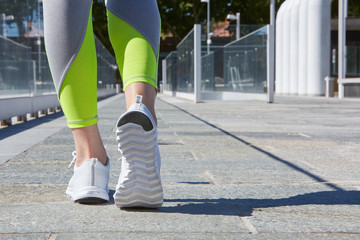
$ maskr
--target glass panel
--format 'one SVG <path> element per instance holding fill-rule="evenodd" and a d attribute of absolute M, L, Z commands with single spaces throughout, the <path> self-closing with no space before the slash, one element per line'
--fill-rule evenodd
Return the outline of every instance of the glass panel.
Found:
<path fill-rule="evenodd" d="M 43 9 L 41 0 L 29 0 L 25 1 L 1 1 L 0 6 L 1 11 L 0 15 L 1 22 L 0 41 L 0 97 L 11 97 L 19 95 L 37 95 L 47 93 L 54 93 L 55 89 L 53 85 L 52 79 L 45 52 L 43 37 Z"/>
<path fill-rule="evenodd" d="M 0 36 L 0 96 L 5 97 L 14 94 L 30 94 L 31 90 L 34 85 L 33 77 L 34 73 L 33 66 L 34 62 L 30 60 L 31 54 L 31 50 L 30 48 L 17 43 L 7 38 Z"/>
<path fill-rule="evenodd" d="M 244 26 L 241 30 L 245 32 L 254 29 L 258 30 L 238 40 L 223 46 L 210 45 L 210 52 L 207 51 L 206 32 L 202 34 L 202 65 L 201 69 L 202 73 L 201 86 L 201 91 L 235 91 L 253 93 L 264 93 L 266 88 L 267 72 L 266 64 L 267 30 L 267 26 L 259 28 L 257 24 L 256 26 Z M 184 92 L 194 92 L 194 58 L 193 54 L 194 48 L 193 29 L 182 41 L 177 47 L 177 52 L 170 53 L 166 58 L 166 64 L 167 82 L 164 90 Z"/>
<path fill-rule="evenodd" d="M 194 92 L 194 30 L 191 31 L 182 41 L 177 47 L 177 80 L 176 91 L 183 92 Z"/>
<path fill-rule="evenodd" d="M 38 95 L 51 93 L 55 93 L 55 88 L 53 84 L 52 78 L 45 50 L 43 34 L 43 13 L 42 0 L 29 0 L 25 1 L 1 1 L 0 6 L 0 98 L 6 98 L 21 95 Z M 100 41 L 96 39 L 98 70 L 98 87 L 101 89 L 108 88 L 112 88 L 116 81 L 116 74 L 117 68 L 114 58 L 101 43 Z"/>
<path fill-rule="evenodd" d="M 215 86 L 214 79 L 214 51 L 210 51 L 210 53 L 205 52 L 207 53 L 206 54 L 202 56 L 201 63 L 202 67 L 201 68 L 202 72 L 201 77 L 202 75 L 201 86 L 201 90 L 214 90 L 214 84 Z"/>
<path fill-rule="evenodd" d="M 201 90 L 206 91 L 219 91 L 223 90 L 224 82 L 224 66 L 223 62 L 224 46 L 210 46 L 210 53 L 207 52 L 207 46 L 203 44 L 202 47 L 202 77 Z"/>
<path fill-rule="evenodd" d="M 346 71 L 347 76 L 350 77 L 356 77 L 360 75 L 360 51 L 360 45 L 348 45 L 346 48 L 347 52 Z"/>
<path fill-rule="evenodd" d="M 267 28 L 266 26 L 236 41 L 229 44 L 224 47 L 224 83 L 223 90 L 228 91 L 233 91 L 251 93 L 264 93 L 266 85 L 267 75 L 267 64 L 266 60 L 267 48 Z"/>
<path fill-rule="evenodd" d="M 39 95 L 47 93 L 55 93 L 55 89 L 52 78 L 48 62 L 47 57 L 45 52 L 40 51 L 38 52 L 32 52 L 31 55 L 33 60 L 29 61 L 32 66 L 31 70 L 32 74 L 33 78 L 32 76 L 33 81 L 32 88 L 30 89 L 33 95 Z"/>
<path fill-rule="evenodd" d="M 177 87 L 177 54 L 176 52 L 172 52 L 165 58 L 166 62 L 166 83 L 164 83 L 165 85 L 165 90 L 170 91 L 176 91 Z"/>
<path fill-rule="evenodd" d="M 346 47 L 346 77 L 351 78 L 356 78 L 360 76 L 360 45 L 355 43 L 349 43 Z M 338 46 L 336 45 L 332 45 L 332 50 L 331 55 L 332 53 L 331 64 L 331 75 L 337 77 L 338 77 Z"/>
<path fill-rule="evenodd" d="M 96 50 L 97 54 L 97 69 L 98 89 L 111 89 L 115 87 L 116 79 L 116 71 L 119 71 L 118 70 L 115 59 L 100 41 L 95 37 Z"/>

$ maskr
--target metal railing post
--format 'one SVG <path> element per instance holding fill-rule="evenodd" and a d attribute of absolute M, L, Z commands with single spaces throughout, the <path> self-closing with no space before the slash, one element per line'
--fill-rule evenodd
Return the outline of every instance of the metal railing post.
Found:
<path fill-rule="evenodd" d="M 269 103 L 273 103 L 274 101 L 274 75 L 275 47 L 275 0 L 271 0 L 270 7 L 270 24 L 268 27 L 268 31 L 267 52 L 267 93 L 268 91 L 267 98 L 267 102 Z"/>
<path fill-rule="evenodd" d="M 339 0 L 339 11 L 338 16 L 339 14 L 338 21 L 339 21 L 338 26 L 338 78 L 338 95 L 339 99 L 344 98 L 344 87 L 342 83 L 342 81 L 345 77 L 345 59 L 346 33 L 346 20 L 345 22 L 346 16 L 345 8 L 344 6 L 345 0 Z"/>
<path fill-rule="evenodd" d="M 166 73 L 167 75 L 166 63 L 166 59 L 163 59 L 162 62 L 162 89 L 159 89 L 163 92 L 166 88 L 167 82 L 167 77 Z"/>
<path fill-rule="evenodd" d="M 195 24 L 194 27 L 194 90 L 195 100 L 194 98 L 195 103 L 197 103 L 201 101 L 201 25 L 199 24 Z"/>

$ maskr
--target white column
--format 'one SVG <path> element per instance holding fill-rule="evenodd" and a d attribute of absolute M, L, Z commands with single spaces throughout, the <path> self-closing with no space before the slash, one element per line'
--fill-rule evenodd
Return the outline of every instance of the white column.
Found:
<path fill-rule="evenodd" d="M 341 83 L 342 81 L 345 77 L 345 56 L 346 36 L 346 22 L 345 13 L 346 15 L 344 4 L 345 6 L 345 0 L 339 0 L 339 11 L 338 16 L 339 14 L 338 22 L 339 20 L 338 27 L 338 95 L 340 99 L 344 97 L 344 87 Z"/>
<path fill-rule="evenodd" d="M 293 0 L 291 5 L 290 14 L 290 89 L 290 94 L 293 95 L 297 95 L 298 91 L 298 72 L 299 66 L 298 68 L 299 58 L 299 8 L 300 4 L 299 0 Z"/>
<path fill-rule="evenodd" d="M 324 78 L 330 74 L 330 24 L 331 16 L 330 12 L 331 8 L 331 0 L 309 0 L 308 23 L 308 66 L 307 64 L 308 71 L 307 94 L 313 96 L 325 95 L 325 85 Z"/>
<path fill-rule="evenodd" d="M 282 86 L 282 90 L 283 94 L 289 94 L 290 90 L 290 17 L 291 13 L 290 12 L 291 4 L 292 0 L 288 0 L 283 4 L 285 4 L 284 9 L 283 28 L 282 51 L 282 81 L 283 79 Z"/>
<path fill-rule="evenodd" d="M 195 103 L 196 103 L 200 102 L 201 98 L 201 25 L 199 24 L 195 24 L 194 27 L 194 90 L 195 100 L 194 98 Z"/>
<path fill-rule="evenodd" d="M 308 25 L 307 27 L 308 21 L 308 4 L 310 0 L 303 0 L 300 2 L 299 13 L 299 60 L 298 81 L 298 95 L 303 95 L 301 96 L 307 95 L 307 66 L 308 56 L 307 51 Z"/>
<path fill-rule="evenodd" d="M 324 79 L 331 74 L 331 10 L 332 0 L 323 0 L 322 11 L 323 11 L 322 20 L 322 33 L 321 31 L 322 40 L 323 44 L 322 45 L 321 54 L 323 57 L 321 72 L 321 78 L 320 80 L 322 89 L 321 95 L 325 95 L 326 86 Z"/>
<path fill-rule="evenodd" d="M 283 48 L 283 36 L 284 32 L 283 30 L 283 26 L 284 8 L 285 4 L 282 4 L 279 9 L 277 13 L 276 24 L 276 70 L 275 75 L 276 73 L 275 81 L 276 93 L 278 94 L 282 94 L 283 88 L 282 90 L 283 84 L 282 72 L 283 66 L 282 54 Z"/>

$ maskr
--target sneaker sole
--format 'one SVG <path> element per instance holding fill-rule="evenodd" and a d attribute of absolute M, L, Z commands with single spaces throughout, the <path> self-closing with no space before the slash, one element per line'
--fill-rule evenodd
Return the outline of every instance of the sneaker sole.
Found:
<path fill-rule="evenodd" d="M 74 201 L 75 203 L 84 204 L 101 204 L 106 203 L 109 201 L 101 198 L 91 197 L 87 197 L 89 198 L 85 198 Z"/>
<path fill-rule="evenodd" d="M 109 196 L 107 192 L 102 189 L 91 187 L 85 189 L 76 195 L 72 193 L 71 189 L 67 189 L 66 194 L 70 197 L 73 202 L 84 204 L 96 204 L 105 203 L 109 201 Z"/>
<path fill-rule="evenodd" d="M 117 140 L 119 145 L 123 149 L 122 153 L 129 167 L 123 182 L 118 185 L 114 197 L 115 203 L 119 208 L 134 207 L 157 208 L 162 206 L 163 202 L 163 192 L 161 180 L 156 171 L 157 154 L 156 149 L 156 132 L 145 132 L 140 125 L 133 123 L 126 123 L 118 128 L 117 133 Z"/>

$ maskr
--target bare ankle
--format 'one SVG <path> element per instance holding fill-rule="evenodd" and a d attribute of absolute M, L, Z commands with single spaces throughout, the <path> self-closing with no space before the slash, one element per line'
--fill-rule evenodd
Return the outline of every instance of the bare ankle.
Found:
<path fill-rule="evenodd" d="M 107 164 L 107 155 L 105 151 L 102 153 L 94 153 L 87 151 L 85 151 L 77 150 L 76 157 L 76 166 L 80 166 L 87 160 L 94 158 L 98 159 L 98 161 L 100 161 L 105 167 Z"/>
<path fill-rule="evenodd" d="M 77 152 L 76 159 L 76 165 L 79 166 L 85 161 L 92 158 L 97 158 L 102 164 L 107 165 L 107 156 L 106 151 L 103 145 L 97 125 L 94 125 L 82 128 L 72 129 L 72 132 L 74 137 L 76 152 Z"/>

